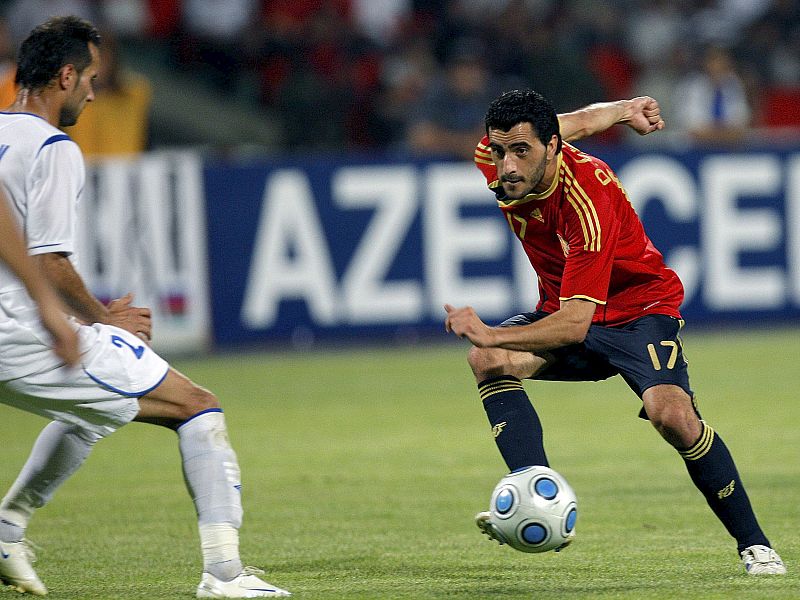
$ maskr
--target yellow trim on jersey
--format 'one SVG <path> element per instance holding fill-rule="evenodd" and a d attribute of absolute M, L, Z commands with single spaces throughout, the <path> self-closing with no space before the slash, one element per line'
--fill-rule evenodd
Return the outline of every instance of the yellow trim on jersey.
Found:
<path fill-rule="evenodd" d="M 572 189 L 575 184 L 574 176 L 568 166 L 564 164 L 565 182 L 565 196 L 567 200 L 573 207 L 579 219 L 583 234 L 584 242 L 584 249 L 588 251 L 590 244 L 590 238 L 592 241 L 595 237 L 595 233 L 591 223 L 584 216 L 585 207 L 581 201 L 574 193 Z"/>
<path fill-rule="evenodd" d="M 575 299 L 587 300 L 596 304 L 600 305 L 604 305 L 608 302 L 599 300 L 595 298 L 585 295 L 574 295 L 569 297 L 559 297 L 559 301 L 565 301 Z"/>
<path fill-rule="evenodd" d="M 487 146 L 479 142 L 475 150 L 473 157 L 474 162 L 478 164 L 493 165 L 494 163 L 492 159 L 491 149 Z"/>
<path fill-rule="evenodd" d="M 576 211 L 580 221 L 584 236 L 584 249 L 588 251 L 600 251 L 601 228 L 598 216 L 594 207 L 593 203 L 575 178 L 569 167 L 565 163 L 564 167 L 567 177 L 565 185 L 567 189 L 566 198 Z"/>
<path fill-rule="evenodd" d="M 583 206 L 578 203 L 571 192 L 566 195 L 568 201 L 574 209 L 579 219 L 583 234 L 584 242 L 584 250 L 590 250 L 590 237 L 592 241 L 595 239 L 594 231 L 589 232 L 587 229 L 587 224 L 582 211 Z"/>
<path fill-rule="evenodd" d="M 595 230 L 596 234 L 595 247 L 596 252 L 600 250 L 601 242 L 601 227 L 598 216 L 593 203 L 580 184 L 576 181 L 574 181 L 574 188 L 583 198 L 588 205 L 591 215 L 589 215 L 590 221 L 596 225 Z"/>
<path fill-rule="evenodd" d="M 557 156 L 556 174 L 548 189 L 540 194 L 532 193 L 527 195 L 523 198 L 509 201 L 499 200 L 498 198 L 498 205 L 502 207 L 518 206 L 526 203 L 532 201 L 545 199 L 552 195 L 555 190 L 558 186 L 560 182 L 560 174 L 561 170 L 564 165 L 560 152 Z"/>

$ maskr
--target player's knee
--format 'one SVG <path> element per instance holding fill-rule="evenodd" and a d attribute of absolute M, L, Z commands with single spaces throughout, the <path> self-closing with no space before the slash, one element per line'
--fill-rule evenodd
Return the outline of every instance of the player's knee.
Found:
<path fill-rule="evenodd" d="M 653 426 L 665 440 L 675 447 L 680 449 L 692 446 L 700 432 L 700 425 L 699 420 L 690 403 L 678 402 L 662 402 L 650 404 L 647 408 L 647 415 Z"/>
<path fill-rule="evenodd" d="M 89 446 L 93 446 L 105 436 L 101 433 L 99 431 L 87 429 L 78 425 L 72 425 L 68 426 L 68 430 L 67 434 L 73 436 Z"/>
<path fill-rule="evenodd" d="M 507 352 L 493 348 L 484 348 L 472 347 L 468 354 L 468 363 L 477 379 L 482 380 L 491 377 L 495 377 L 507 374 L 508 367 Z"/>
<path fill-rule="evenodd" d="M 220 408 L 220 404 L 215 394 L 199 386 L 194 386 L 188 396 L 187 400 L 182 406 L 184 413 L 183 418 L 188 419 L 197 414 L 206 410 Z"/>

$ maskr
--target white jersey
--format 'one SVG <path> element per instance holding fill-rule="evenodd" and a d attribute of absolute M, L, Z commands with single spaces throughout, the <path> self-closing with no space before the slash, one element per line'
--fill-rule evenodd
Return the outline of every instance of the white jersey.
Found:
<path fill-rule="evenodd" d="M 31 255 L 56 252 L 68 255 L 76 266 L 75 245 L 77 205 L 85 184 L 85 169 L 80 149 L 67 135 L 38 116 L 25 113 L 0 113 L 0 183 L 6 191 Z M 0 294 L 24 288 L 22 284 L 4 265 L 0 265 Z"/>
<path fill-rule="evenodd" d="M 77 326 L 81 355 L 81 368 L 68 368 L 52 350 L 50 337 L 41 324 L 37 307 L 20 282 L 4 265 L 0 263 L 0 402 L 48 417 L 79 425 L 104 436 L 133 418 L 139 409 L 137 399 L 161 383 L 168 369 L 167 363 L 139 339 L 126 331 L 107 325 Z M 75 266 L 77 205 L 85 184 L 85 170 L 81 150 L 68 136 L 42 118 L 30 113 L 0 113 L 0 183 L 8 195 L 13 213 L 24 235 L 29 254 L 60 253 L 68 256 Z"/>
<path fill-rule="evenodd" d="M 12 212 L 24 236 L 29 255 L 56 252 L 68 255 L 77 269 L 77 258 L 74 254 L 77 211 L 77 204 L 85 183 L 85 170 L 80 149 L 68 136 L 39 116 L 26 113 L 0 113 L 0 181 L 11 204 Z M 37 308 L 19 280 L 4 264 L 0 263 L 0 322 L 12 319 L 32 327 L 39 327 Z M 2 343 L 2 329 L 0 329 L 0 343 Z"/>

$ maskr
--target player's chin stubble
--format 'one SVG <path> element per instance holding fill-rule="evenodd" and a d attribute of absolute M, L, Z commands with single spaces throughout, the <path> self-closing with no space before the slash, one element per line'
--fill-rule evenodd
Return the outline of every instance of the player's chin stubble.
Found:
<path fill-rule="evenodd" d="M 61 110 L 59 116 L 59 127 L 67 127 L 75 125 L 77 121 L 79 115 L 79 111 L 71 107 L 64 106 Z"/>

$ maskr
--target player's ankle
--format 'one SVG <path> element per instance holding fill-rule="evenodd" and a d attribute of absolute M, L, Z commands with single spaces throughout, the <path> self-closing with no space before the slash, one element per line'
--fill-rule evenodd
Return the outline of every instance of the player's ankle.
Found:
<path fill-rule="evenodd" d="M 231 581 L 242 572 L 243 566 L 241 560 L 237 558 L 237 559 L 216 563 L 208 564 L 204 566 L 204 571 L 212 575 L 222 581 Z"/>

